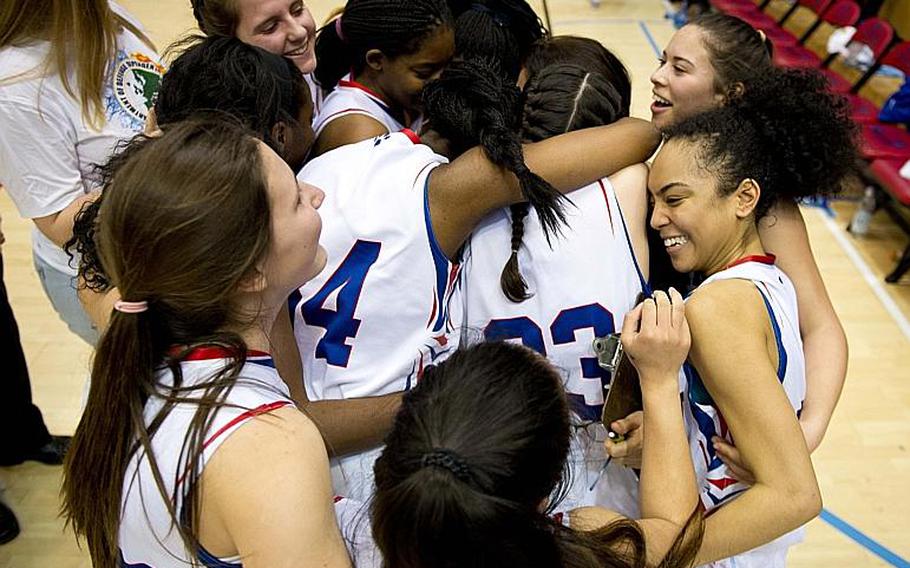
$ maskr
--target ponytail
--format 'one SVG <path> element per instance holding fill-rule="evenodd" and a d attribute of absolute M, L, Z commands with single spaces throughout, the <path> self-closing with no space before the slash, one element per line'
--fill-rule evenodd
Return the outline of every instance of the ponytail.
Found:
<path fill-rule="evenodd" d="M 260 143 L 236 125 L 220 120 L 207 119 L 173 125 L 156 138 L 136 137 L 101 170 L 104 199 L 82 220 L 90 224 L 85 242 L 97 247 L 91 260 L 105 285 L 115 285 L 126 300 L 141 304 L 134 313 L 114 311 L 98 345 L 93 363 L 88 401 L 64 462 L 63 513 L 78 535 L 86 538 L 94 567 L 117 568 L 120 564 L 118 536 L 127 468 L 135 455 L 147 462 L 175 527 L 193 558 L 198 549 L 199 505 L 195 486 L 202 469 L 203 440 L 212 423 L 215 408 L 222 406 L 244 363 L 247 349 L 239 335 L 228 330 L 250 325 L 249 316 L 238 312 L 232 301 L 238 286 L 268 251 L 271 222 L 266 179 L 260 156 Z M 175 405 L 188 402 L 197 408 L 186 434 L 177 467 L 182 483 L 164 479 L 150 441 Z M 189 351 L 200 345 L 215 345 L 230 354 L 230 361 L 218 375 L 200 384 L 184 385 L 179 364 Z M 145 406 L 150 397 L 163 402 L 161 410 L 146 423 Z M 163 369 L 171 370 L 173 385 L 158 381 Z M 220 254 L 229 242 L 235 254 Z M 174 482 L 173 493 L 167 495 L 166 482 Z M 174 346 L 187 346 L 181 353 L 173 353 Z"/>
<path fill-rule="evenodd" d="M 417 387 L 405 393 L 384 449 L 374 468 L 376 489 L 371 505 L 372 534 L 387 566 L 433 568 L 460 566 L 516 566 L 542 568 L 623 568 L 645 566 L 645 545 L 641 530 L 635 521 L 623 520 L 594 531 L 578 531 L 564 525 L 550 514 L 559 504 L 563 476 L 570 447 L 571 422 L 561 377 L 547 360 L 531 350 L 513 343 L 492 341 L 461 348 L 440 365 L 428 367 Z M 688 567 L 701 542 L 701 534 L 686 529 L 659 568 Z M 694 515 L 690 528 L 700 530 L 701 515 Z M 541 511 L 545 499 L 550 504 Z"/>
<path fill-rule="evenodd" d="M 557 64 L 547 67 L 534 76 L 526 86 L 522 130 L 525 140 L 535 142 L 578 129 L 612 123 L 623 115 L 623 100 L 619 92 L 602 76 L 574 65 Z M 516 204 L 511 207 L 512 227 L 511 254 L 501 274 L 500 284 L 505 296 L 512 302 L 519 303 L 529 298 L 527 285 L 520 272 L 518 255 L 524 231 L 524 220 L 528 212 L 528 204 Z"/>
<path fill-rule="evenodd" d="M 424 109 L 434 129 L 448 140 L 458 154 L 478 144 L 491 162 L 512 172 L 518 179 L 522 194 L 538 214 L 548 240 L 553 234 L 557 234 L 566 218 L 560 204 L 565 197 L 544 179 L 530 171 L 525 163 L 520 135 L 520 92 L 515 86 L 506 82 L 486 61 L 478 59 L 452 62 L 439 79 L 427 85 L 423 95 Z"/>
<path fill-rule="evenodd" d="M 524 220 L 529 211 L 528 203 L 518 203 L 510 206 L 512 232 L 511 241 L 511 254 L 502 271 L 500 281 L 501 288 L 508 299 L 513 302 L 518 303 L 522 302 L 532 296 L 527 290 L 527 284 L 520 271 L 518 256 L 522 241 L 524 230 Z"/>
<path fill-rule="evenodd" d="M 327 23 L 318 30 L 315 47 L 317 66 L 313 73 L 314 77 L 321 87 L 327 91 L 332 89 L 346 73 L 350 71 L 354 64 L 354 55 L 348 45 L 338 33 L 343 30 L 343 19 L 344 11 L 333 20 Z"/>
<path fill-rule="evenodd" d="M 65 458 L 62 491 L 65 497 L 63 511 L 76 532 L 85 536 L 94 567 L 113 568 L 119 566 L 119 546 L 117 537 L 120 521 L 122 487 L 127 463 L 135 450 L 137 425 L 144 425 L 143 409 L 149 387 L 154 384 L 152 337 L 147 314 L 130 315 L 115 313 L 99 341 L 93 363 L 90 391 L 84 411 Z"/>

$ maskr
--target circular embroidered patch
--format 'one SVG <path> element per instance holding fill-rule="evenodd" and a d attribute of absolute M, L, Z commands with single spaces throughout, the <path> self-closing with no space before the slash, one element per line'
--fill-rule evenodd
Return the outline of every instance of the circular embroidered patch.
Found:
<path fill-rule="evenodd" d="M 162 76 L 165 70 L 163 66 L 140 53 L 131 53 L 122 59 L 117 65 L 114 76 L 114 96 L 121 108 L 135 120 L 144 123 L 154 102 Z"/>

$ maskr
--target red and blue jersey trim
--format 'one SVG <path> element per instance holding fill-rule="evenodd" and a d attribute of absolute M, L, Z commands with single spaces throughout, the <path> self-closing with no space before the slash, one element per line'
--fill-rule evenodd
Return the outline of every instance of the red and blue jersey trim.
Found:
<path fill-rule="evenodd" d="M 182 356 L 181 361 L 198 361 L 222 359 L 231 359 L 237 357 L 237 353 L 227 348 L 220 346 L 210 346 L 199 346 L 193 348 Z M 246 362 L 274 369 L 275 365 L 273 360 L 270 354 L 262 351 L 254 350 L 247 350 Z M 169 354 L 173 357 L 179 357 L 185 348 L 178 346 L 170 348 Z"/>
<path fill-rule="evenodd" d="M 383 97 L 368 87 L 352 79 L 343 79 L 338 82 L 337 87 L 346 88 L 358 90 L 364 93 L 372 100 L 381 107 L 384 112 L 394 119 L 394 115 L 389 105 Z"/>

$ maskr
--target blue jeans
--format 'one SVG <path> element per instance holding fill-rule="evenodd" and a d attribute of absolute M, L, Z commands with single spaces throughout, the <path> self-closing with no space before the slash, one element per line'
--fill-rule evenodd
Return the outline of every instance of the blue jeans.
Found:
<path fill-rule="evenodd" d="M 67 325 L 70 330 L 92 346 L 96 344 L 99 337 L 99 333 L 84 310 L 77 296 L 74 277 L 53 267 L 33 254 L 34 265 L 43 288 L 52 305 L 59 316 Z"/>

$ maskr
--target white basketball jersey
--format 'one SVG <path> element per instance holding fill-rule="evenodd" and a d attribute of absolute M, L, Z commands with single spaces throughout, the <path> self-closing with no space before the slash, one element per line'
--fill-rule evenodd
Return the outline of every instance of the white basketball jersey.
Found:
<path fill-rule="evenodd" d="M 319 136 L 329 122 L 344 116 L 359 114 L 367 116 L 383 124 L 390 133 L 398 132 L 408 126 L 401 123 L 394 117 L 387 103 L 376 93 L 367 87 L 354 81 L 350 73 L 342 78 L 335 87 L 322 101 L 313 124 L 315 136 Z"/>
<path fill-rule="evenodd" d="M 383 136 L 335 149 L 309 162 L 299 174 L 299 179 L 323 189 L 326 195 L 320 210 L 323 221 L 321 243 L 328 252 L 328 264 L 321 274 L 303 285 L 291 299 L 292 321 L 303 364 L 306 389 L 310 400 L 353 398 L 380 395 L 407 390 L 415 384 L 425 365 L 434 362 L 452 347 L 448 337 L 447 300 L 457 269 L 440 249 L 432 231 L 427 202 L 427 179 L 433 168 L 448 161 L 417 141 L 413 133 L 407 131 Z"/>
<path fill-rule="evenodd" d="M 483 338 L 515 340 L 545 355 L 563 375 L 572 411 L 584 422 L 599 421 L 610 375 L 598 366 L 592 345 L 594 338 L 604 336 L 620 328 L 624 317 L 647 286 L 638 267 L 623 215 L 612 186 L 606 178 L 569 194 L 572 204 L 565 203 L 567 223 L 561 236 L 553 236 L 549 244 L 533 207 L 524 221 L 524 233 L 519 253 L 519 267 L 532 296 L 519 304 L 507 299 L 500 287 L 500 275 L 511 253 L 511 216 L 508 208 L 492 213 L 474 232 L 464 256 L 462 274 L 451 305 L 453 322 L 464 326 L 467 336 L 483 334 Z M 591 425 L 574 438 L 570 460 L 572 466 L 572 484 L 565 503 L 568 508 L 596 504 L 621 508 L 623 513 L 630 513 L 628 508 L 596 499 L 600 489 L 589 489 L 596 479 L 606 458 L 603 448 L 604 427 Z M 619 477 L 628 478 L 623 486 L 636 482 L 632 471 L 616 471 Z"/>
<path fill-rule="evenodd" d="M 718 280 L 741 279 L 753 282 L 762 296 L 776 340 L 779 360 L 777 376 L 796 414 L 801 410 L 806 390 L 804 353 L 800 334 L 796 293 L 792 283 L 785 273 L 773 264 L 774 256 L 750 257 L 707 278 L 702 285 Z M 734 444 L 734 438 L 721 414 L 694 367 L 687 363 L 683 367 L 686 378 L 686 403 L 684 407 L 691 453 L 700 490 L 701 503 L 707 514 L 734 499 L 750 486 L 736 480 L 714 450 L 710 439 L 716 435 Z M 716 567 L 782 567 L 788 547 L 802 539 L 802 529 L 797 529 L 767 544 L 746 553 L 710 564 Z"/>
<path fill-rule="evenodd" d="M 124 480 L 119 540 L 122 566 L 166 568 L 198 565 L 221 568 L 240 565 L 240 558 L 217 559 L 203 549 L 197 559 L 192 559 L 173 524 L 173 520 L 155 482 L 147 456 L 141 449 L 129 462 Z M 224 441 L 239 427 L 251 418 L 293 404 L 286 386 L 277 373 L 270 357 L 266 353 L 251 352 L 226 400 L 229 405 L 216 409 L 214 419 L 205 436 L 202 460 L 202 468 Z M 171 410 L 152 439 L 152 447 L 169 499 L 177 482 L 181 482 L 189 468 L 181 454 L 185 438 L 197 408 L 193 403 L 179 403 Z M 217 348 L 198 348 L 181 365 L 184 385 L 196 385 L 209 381 L 228 365 L 225 351 Z M 146 403 L 144 411 L 145 420 L 148 425 L 163 407 L 164 399 L 153 397 Z M 163 385 L 173 385 L 173 374 L 168 370 L 159 372 L 158 381 Z M 202 396 L 200 391 L 182 394 L 189 397 Z M 175 504 L 179 516 L 182 503 Z"/>
<path fill-rule="evenodd" d="M 313 105 L 313 110 L 314 124 L 321 111 L 325 97 L 323 90 L 316 80 L 312 73 L 308 73 L 303 75 L 305 82 L 306 82 L 310 92 Z"/>
<path fill-rule="evenodd" d="M 447 160 L 424 145 L 408 130 L 337 148 L 309 162 L 297 177 L 326 191 L 320 211 L 324 223 L 320 242 L 328 252 L 328 264 L 321 274 L 304 285 L 289 300 L 295 334 L 304 370 L 305 386 L 310 400 L 358 398 L 404 391 L 413 387 L 428 364 L 440 361 L 454 349 L 456 337 L 451 336 L 447 310 L 448 298 L 458 270 L 440 249 L 432 232 L 427 201 L 427 182 L 430 171 Z M 372 466 L 381 449 L 374 449 L 332 460 L 334 491 L 357 500 L 367 501 L 372 491 Z"/>

